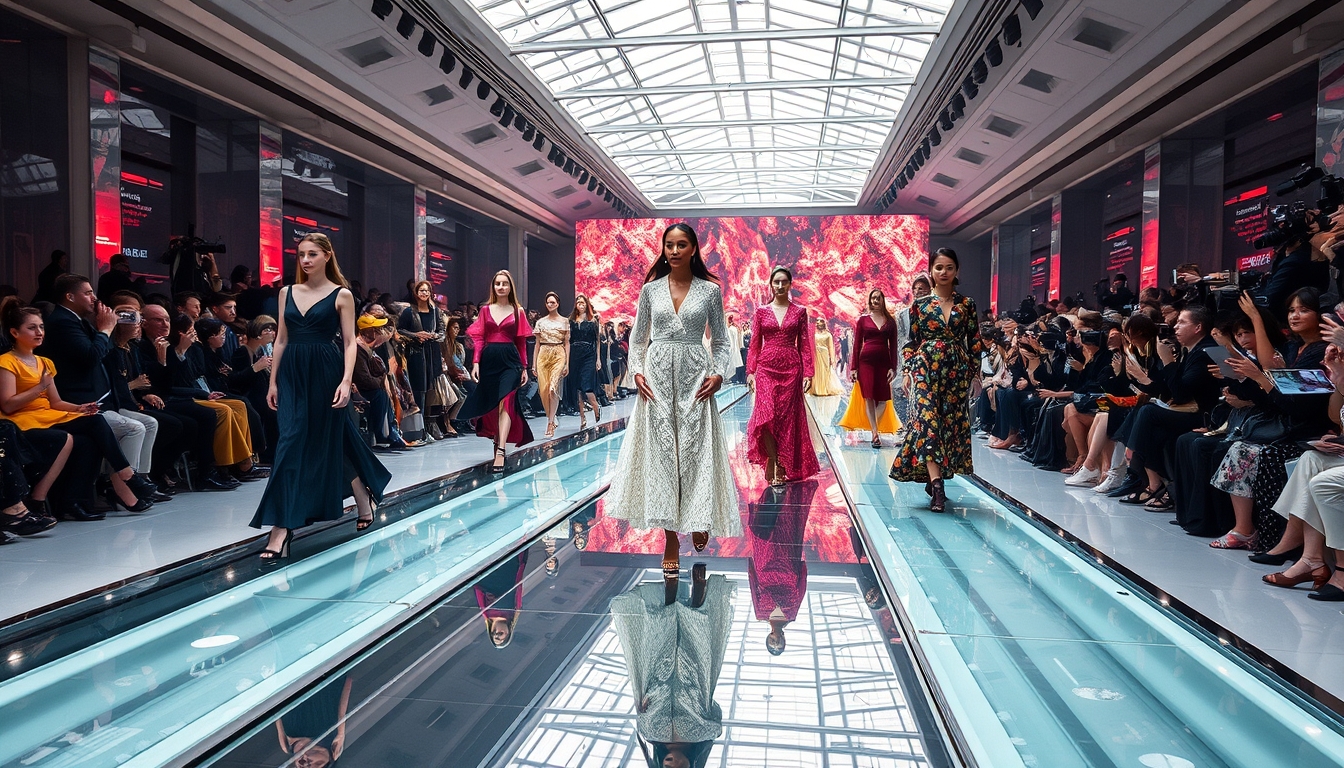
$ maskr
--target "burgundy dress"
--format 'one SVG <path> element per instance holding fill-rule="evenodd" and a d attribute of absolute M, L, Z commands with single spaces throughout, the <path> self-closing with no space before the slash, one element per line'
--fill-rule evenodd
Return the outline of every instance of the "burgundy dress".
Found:
<path fill-rule="evenodd" d="M 860 317 L 854 328 L 854 348 L 850 369 L 856 369 L 858 379 L 864 398 L 879 402 L 891 400 L 891 390 L 887 375 L 893 368 L 894 353 L 897 354 L 895 321 L 887 319 L 880 330 L 869 314 Z"/>
<path fill-rule="evenodd" d="M 768 459 L 762 445 L 765 434 L 773 436 L 777 449 L 778 463 L 788 480 L 800 480 L 819 472 L 819 464 L 808 428 L 802 380 L 814 374 L 814 334 L 805 309 L 793 303 L 786 310 L 782 326 L 770 305 L 758 307 L 754 317 L 746 370 L 755 376 L 755 401 L 747 428 L 748 460 L 763 467 Z"/>

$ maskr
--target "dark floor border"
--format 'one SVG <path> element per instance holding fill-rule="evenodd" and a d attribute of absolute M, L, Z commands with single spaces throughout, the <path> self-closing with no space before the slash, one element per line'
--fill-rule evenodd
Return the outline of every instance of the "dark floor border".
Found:
<path fill-rule="evenodd" d="M 1235 651 L 1262 667 L 1293 693 L 1298 693 L 1303 701 L 1313 705 L 1329 718 L 1344 726 L 1344 700 L 1318 685 L 1266 652 L 1177 598 L 1085 540 L 981 477 L 974 473 L 966 476 L 974 485 L 1006 505 L 1019 509 L 1030 519 L 1098 563 L 1119 574 L 1158 602 L 1161 607 L 1169 609 L 1215 638 L 1221 646 Z"/>
<path fill-rule="evenodd" d="M 136 587 L 150 578 L 159 578 L 152 590 L 162 590 L 207 573 L 251 558 L 264 548 L 266 538 L 259 532 L 255 537 L 211 550 L 95 587 L 61 600 L 0 620 L 0 646 L 5 646 L 42 631 L 54 622 L 63 624 L 117 608 L 150 592 Z M 452 471 L 442 476 L 386 494 L 382 508 L 399 507 L 424 497 L 444 493 L 458 494 L 472 490 L 500 477 L 489 472 L 489 461 Z M 551 440 L 512 454 L 508 465 L 510 473 L 527 468 L 624 429 L 625 419 L 621 418 L 601 423 L 584 431 Z M 295 544 L 314 544 L 316 537 L 352 523 L 353 503 L 339 519 L 315 524 L 295 532 Z M 311 555 L 342 543 L 355 535 L 352 526 L 347 536 L 332 535 L 330 540 L 303 555 Z M 249 569 L 236 580 L 240 583 L 256 575 Z M 196 492 L 182 498 L 190 498 L 207 492 Z"/>

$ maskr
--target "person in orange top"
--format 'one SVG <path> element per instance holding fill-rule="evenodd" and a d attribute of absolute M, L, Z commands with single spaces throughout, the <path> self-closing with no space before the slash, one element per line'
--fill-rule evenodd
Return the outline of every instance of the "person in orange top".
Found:
<path fill-rule="evenodd" d="M 113 470 L 111 480 L 116 493 L 128 511 L 141 512 L 153 505 L 151 501 L 138 499 L 125 483 L 134 474 L 110 427 L 100 414 L 98 402 L 75 404 L 62 401 L 55 383 L 56 368 L 50 359 L 37 356 L 34 351 L 44 339 L 44 324 L 39 311 L 30 307 L 21 307 L 15 301 L 4 306 L 4 326 L 13 340 L 13 349 L 0 356 L 0 412 L 22 430 L 58 429 L 71 435 L 89 437 L 100 458 L 107 461 Z M 98 515 L 79 510 L 79 514 L 68 515 L 75 519 L 100 519 Z"/>

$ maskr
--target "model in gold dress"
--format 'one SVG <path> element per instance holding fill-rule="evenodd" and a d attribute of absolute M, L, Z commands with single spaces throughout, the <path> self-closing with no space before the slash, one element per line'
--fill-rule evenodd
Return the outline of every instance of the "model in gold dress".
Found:
<path fill-rule="evenodd" d="M 824 318 L 818 317 L 815 322 L 814 345 L 814 372 L 810 382 L 808 393 L 815 396 L 829 396 L 845 394 L 840 384 L 834 370 L 835 358 L 833 337 L 829 332 Z"/>
<path fill-rule="evenodd" d="M 556 416 L 560 398 L 560 386 L 568 373 L 569 345 L 569 322 L 567 318 L 559 314 L 560 300 L 556 293 L 549 291 L 544 299 L 548 314 L 537 321 L 533 329 L 536 338 L 535 369 L 539 392 L 548 420 L 545 437 L 553 436 L 557 427 Z"/>

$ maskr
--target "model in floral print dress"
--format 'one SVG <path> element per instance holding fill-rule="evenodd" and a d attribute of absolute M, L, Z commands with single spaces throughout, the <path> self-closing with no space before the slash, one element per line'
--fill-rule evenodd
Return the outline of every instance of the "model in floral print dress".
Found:
<path fill-rule="evenodd" d="M 910 340 L 902 351 L 905 369 L 904 382 L 908 395 L 911 418 L 906 438 L 889 473 L 896 481 L 924 481 L 931 500 L 930 509 L 941 513 L 945 507 L 944 478 L 972 472 L 971 435 L 968 404 L 969 390 L 983 350 L 975 303 L 955 291 L 959 263 L 952 249 L 938 249 L 929 265 L 934 287 L 932 294 L 916 301 L 910 309 Z"/>

